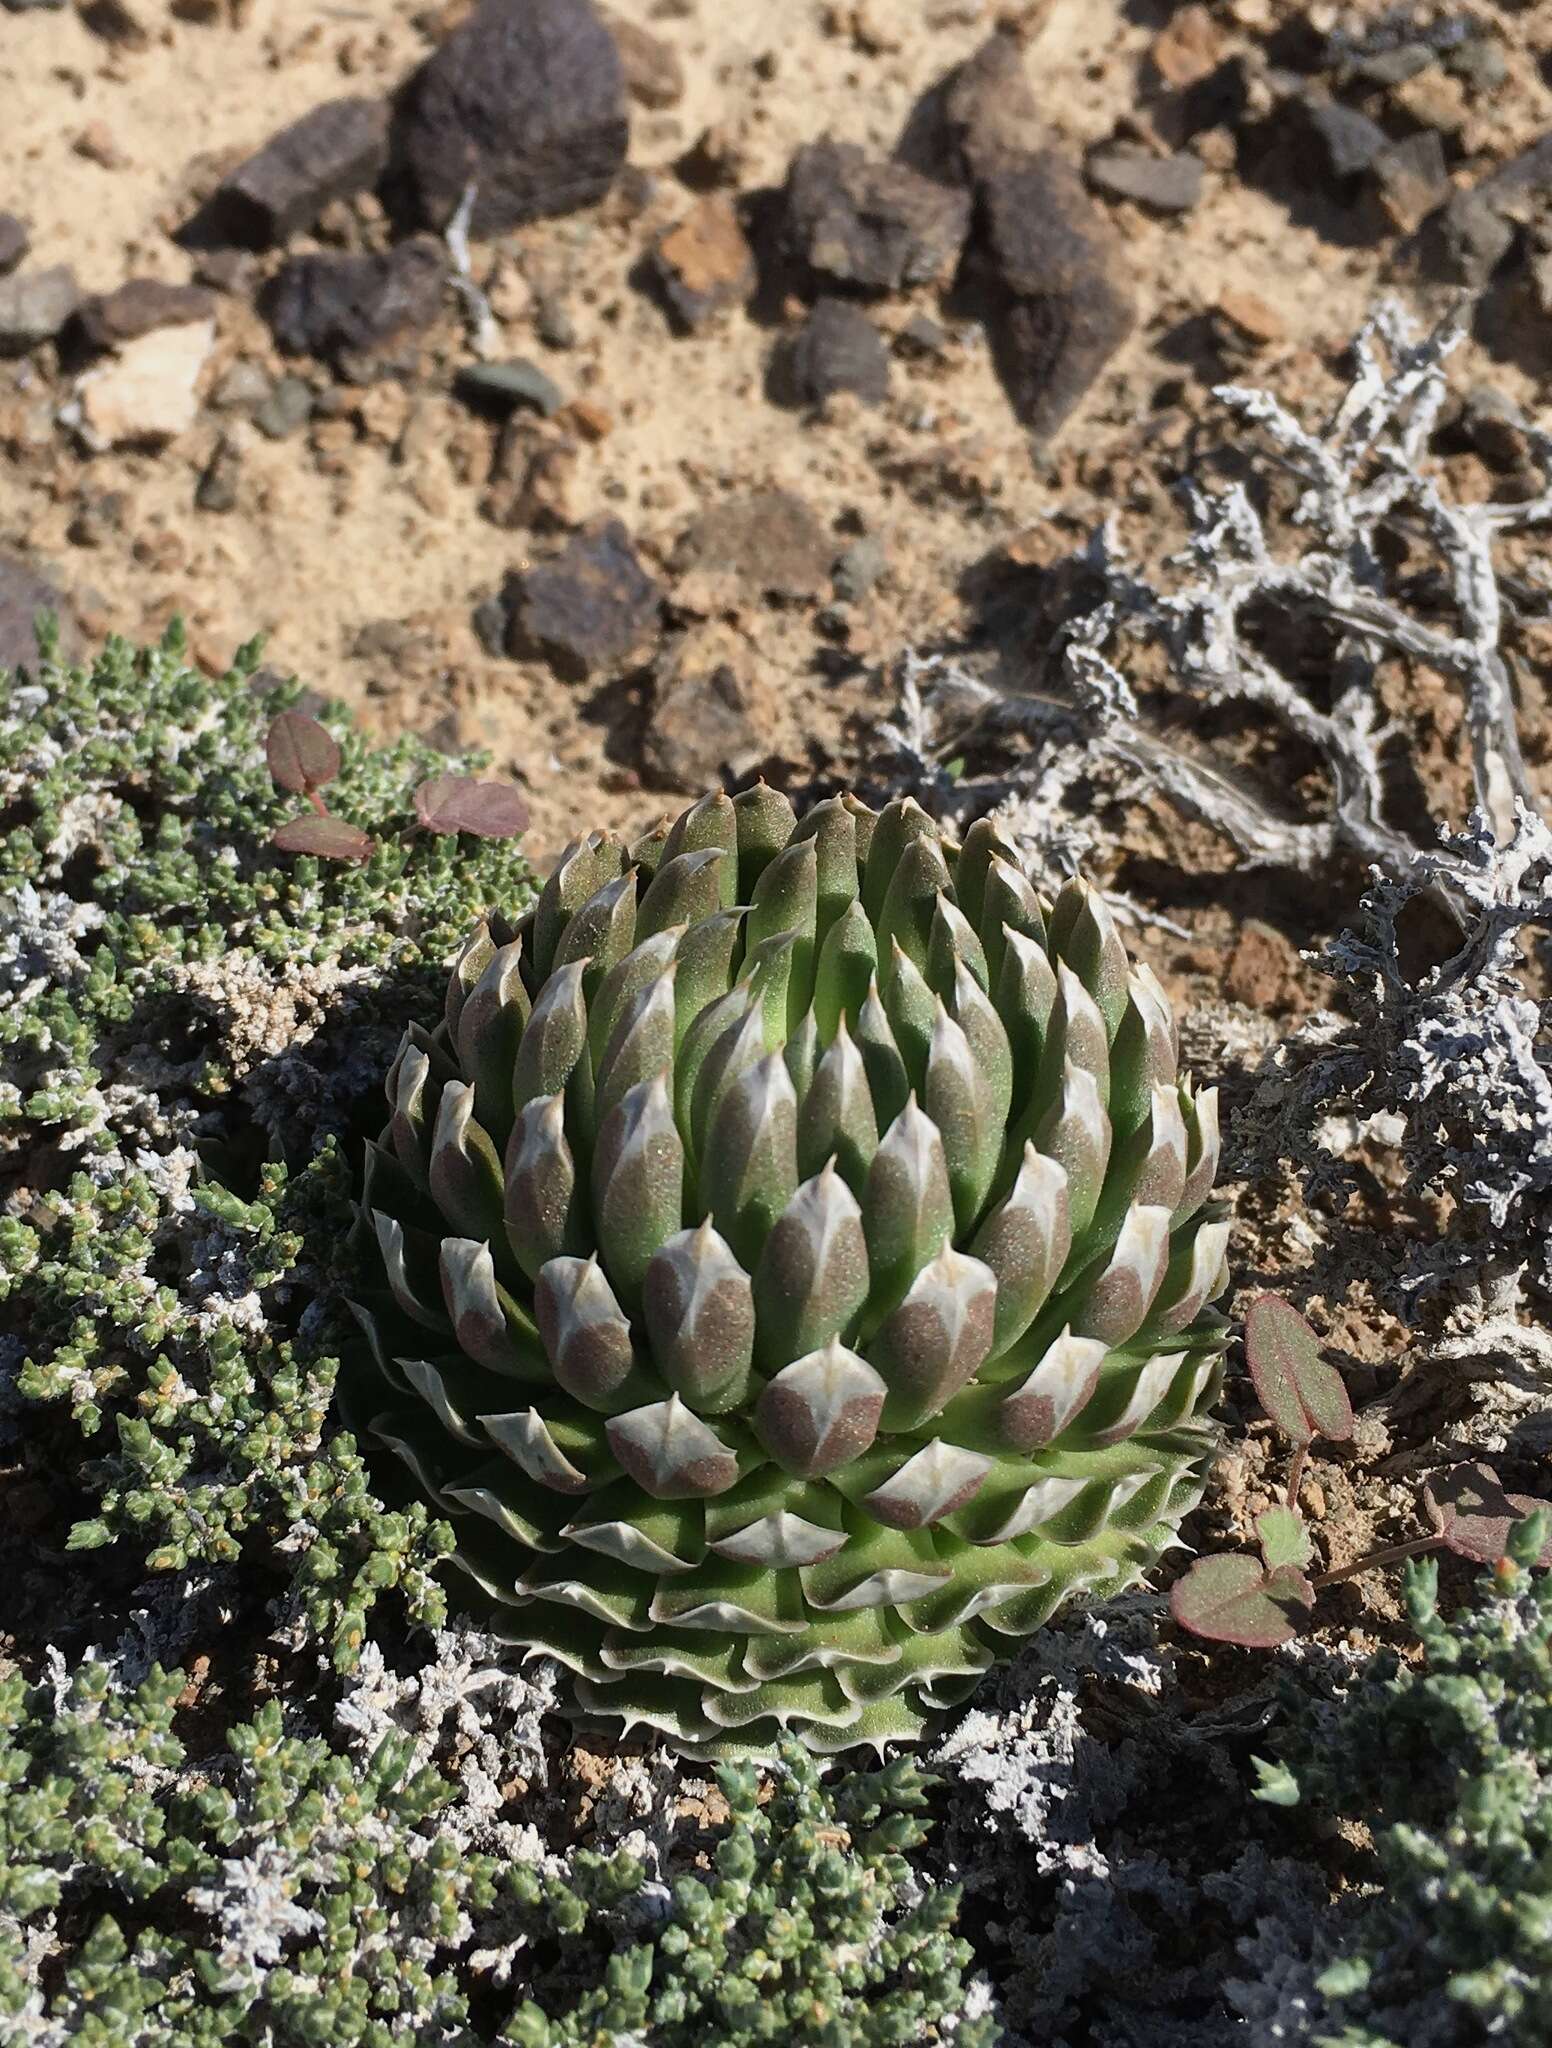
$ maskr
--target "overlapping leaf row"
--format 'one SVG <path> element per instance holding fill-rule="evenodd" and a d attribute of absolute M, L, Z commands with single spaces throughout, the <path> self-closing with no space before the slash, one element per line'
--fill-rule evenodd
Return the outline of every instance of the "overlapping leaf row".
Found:
<path fill-rule="evenodd" d="M 1199 1493 L 1224 1324 L 1206 1305 L 1222 1287 L 1227 1222 L 1207 1203 L 1217 1160 L 1215 1097 L 1179 1079 L 1174 1031 L 1157 982 L 1128 961 L 1105 905 L 1080 882 L 1043 904 L 993 827 L 975 825 L 958 848 L 909 800 L 875 813 L 844 797 L 796 818 L 786 800 L 763 786 L 733 799 L 717 794 L 633 848 L 597 832 L 571 846 L 520 928 L 489 919 L 456 964 L 443 1029 L 409 1033 L 387 1081 L 392 1120 L 368 1160 L 364 1199 L 388 1287 L 360 1312 L 388 1398 L 371 1419 L 459 1530 L 458 1561 L 499 1606 L 510 1636 L 571 1666 L 582 1713 L 648 1724 L 707 1754 L 768 1747 L 780 1723 L 820 1749 L 908 1736 L 1074 1591 L 1118 1589 L 1154 1559 Z"/>

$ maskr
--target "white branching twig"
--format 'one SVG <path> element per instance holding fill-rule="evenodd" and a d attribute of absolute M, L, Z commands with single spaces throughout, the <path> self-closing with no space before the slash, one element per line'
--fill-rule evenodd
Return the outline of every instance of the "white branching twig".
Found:
<path fill-rule="evenodd" d="M 1268 468 L 1300 486 L 1281 549 L 1249 490 L 1239 482 L 1211 492 L 1192 482 L 1184 491 L 1191 538 L 1172 564 L 1184 580 L 1166 593 L 1125 568 L 1107 522 L 1077 561 L 1075 586 L 1096 594 L 1063 620 L 1048 657 L 1048 691 L 999 689 L 950 664 L 908 666 L 891 738 L 925 783 L 956 753 L 1015 732 L 1032 743 L 1033 758 L 999 780 L 956 786 L 950 809 L 1020 799 L 1021 810 L 1049 812 L 1049 837 L 1071 844 L 1075 791 L 1098 789 L 1108 799 L 1155 792 L 1229 837 L 1247 863 L 1315 873 L 1339 852 L 1398 870 L 1422 849 L 1387 818 L 1383 752 L 1392 735 L 1376 689 L 1381 662 L 1398 657 L 1427 667 L 1463 693 L 1477 804 L 1501 842 L 1513 832 L 1517 807 L 1531 804 L 1502 639 L 1504 606 L 1492 552 L 1503 533 L 1552 520 L 1552 435 L 1520 423 L 1544 487 L 1523 503 L 1454 504 L 1422 466 L 1446 391 L 1445 364 L 1464 332 L 1459 312 L 1419 340 L 1398 308 L 1381 307 L 1356 339 L 1354 383 L 1322 430 L 1309 430 L 1269 393 L 1227 386 L 1216 396 L 1255 435 Z M 1311 822 L 1287 819 L 1240 773 L 1171 744 L 1150 726 L 1123 669 L 1126 649 L 1147 644 L 1163 653 L 1170 685 L 1204 704 L 1245 703 L 1268 715 L 1325 762 L 1332 790 L 1328 814 Z M 1454 617 L 1447 627 L 1419 615 L 1412 595 L 1396 590 L 1381 532 L 1426 543 L 1444 568 Z M 1314 620 L 1333 630 L 1337 643 L 1326 709 L 1275 658 L 1278 623 L 1292 630 Z"/>

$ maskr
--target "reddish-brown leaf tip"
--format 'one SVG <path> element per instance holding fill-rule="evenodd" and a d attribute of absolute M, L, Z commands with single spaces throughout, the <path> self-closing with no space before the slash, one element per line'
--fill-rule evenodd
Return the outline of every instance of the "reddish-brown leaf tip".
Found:
<path fill-rule="evenodd" d="M 1256 1558 L 1237 1553 L 1199 1559 L 1171 1590 L 1171 1610 L 1178 1624 L 1197 1636 L 1246 1648 L 1272 1649 L 1292 1639 L 1301 1624 L 1303 1613 L 1313 1606 L 1313 1589 L 1301 1572 L 1288 1565 L 1269 1570 Z"/>
<path fill-rule="evenodd" d="M 375 852 L 375 842 L 361 829 L 334 815 L 309 813 L 288 821 L 274 831 L 271 842 L 279 851 L 340 860 L 366 860 Z"/>
<path fill-rule="evenodd" d="M 1506 1491 L 1495 1473 L 1485 1464 L 1465 1464 L 1433 1477 L 1424 1488 L 1424 1499 L 1444 1547 L 1465 1558 L 1484 1565 L 1496 1565 L 1504 1556 L 1512 1527 L 1538 1511 L 1552 1506 L 1547 1500 Z M 1552 1565 L 1552 1535 L 1536 1560 L 1542 1567 Z"/>
<path fill-rule="evenodd" d="M 1321 1356 L 1319 1341 L 1307 1320 L 1283 1298 L 1269 1293 L 1256 1297 L 1246 1314 L 1245 1345 L 1247 1361 L 1256 1392 L 1268 1416 L 1294 1444 L 1306 1444 L 1318 1435 L 1334 1442 L 1351 1437 L 1355 1420 L 1341 1376 Z"/>
<path fill-rule="evenodd" d="M 339 747 L 327 730 L 313 717 L 295 710 L 279 713 L 269 727 L 266 743 L 266 759 L 274 780 L 283 789 L 293 793 L 311 792 L 328 784 L 339 772 L 341 759 Z"/>
<path fill-rule="evenodd" d="M 529 810 L 516 786 L 498 781 L 482 781 L 474 777 L 446 771 L 421 783 L 415 791 L 415 807 L 420 824 L 429 831 L 446 834 L 463 832 L 478 837 L 497 839 L 518 836 L 529 826 Z"/>

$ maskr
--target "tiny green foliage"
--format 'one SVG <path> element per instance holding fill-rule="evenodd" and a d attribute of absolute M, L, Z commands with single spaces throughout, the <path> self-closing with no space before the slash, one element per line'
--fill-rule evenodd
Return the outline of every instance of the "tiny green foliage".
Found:
<path fill-rule="evenodd" d="M 1481 1578 L 1473 1603 L 1448 1619 L 1439 1609 L 1435 1561 L 1413 1561 L 1406 1569 L 1405 1599 L 1422 1651 L 1416 1663 L 1386 1653 L 1375 1660 L 1336 1711 L 1303 1705 L 1294 1715 L 1292 1737 L 1277 1765 L 1262 1764 L 1262 1800 L 1364 1822 L 1372 1839 L 1371 1890 L 1347 1917 L 1316 1982 L 1330 2009 L 1310 2038 L 1340 2048 L 1469 2048 L 1488 2039 L 1518 2048 L 1542 2048 L 1552 2036 L 1552 1574 L 1530 1570 L 1548 1533 L 1544 1513 L 1520 1524 L 1509 1538 L 1506 1560 Z"/>
<path fill-rule="evenodd" d="M 374 1495 L 352 1437 L 328 1432 L 344 1317 L 332 1313 L 333 1262 L 350 1223 L 350 1176 L 343 1157 L 387 1049 L 409 1021 L 437 1014 L 447 966 L 469 918 L 490 901 L 528 893 L 528 866 L 512 843 L 431 835 L 418 826 L 415 793 L 440 758 L 411 739 L 376 749 L 342 719 L 299 721 L 340 813 L 374 837 L 372 858 L 346 865 L 280 853 L 269 842 L 291 799 L 276 784 L 265 744 L 298 688 L 251 689 L 255 647 L 218 683 L 189 671 L 176 631 L 153 652 L 114 642 L 88 671 L 43 661 L 31 678 L 7 677 L 0 740 L 0 1157 L 12 1190 L 0 1215 L 0 1303 L 23 1348 L 1 1359 L 18 1394 L 72 1423 L 84 1455 L 67 1476 L 87 1497 L 67 1541 L 76 1551 L 127 1543 L 155 1569 L 282 1562 L 307 1617 L 348 1667 L 374 1599 L 396 1585 L 418 1619 L 440 1620 L 444 1599 L 430 1576 L 446 1534 L 424 1504 L 391 1513 Z"/>
<path fill-rule="evenodd" d="M 904 1854 L 925 1842 L 927 1781 L 909 1760 L 826 1787 L 808 1757 L 788 1749 L 768 1798 L 752 1768 L 725 1767 L 719 1775 L 729 1814 L 696 1863 L 665 1888 L 627 1851 L 525 1861 L 473 1846 L 463 1787 L 417 1757 L 409 1735 L 383 1734 L 365 1755 L 320 1734 L 290 1732 L 277 1702 L 223 1731 L 212 1759 L 196 1766 L 174 1729 L 183 1676 L 154 1669 L 133 1693 L 120 1690 L 104 1665 L 89 1662 L 34 1689 L 14 1678 L 0 1687 L 0 2012 L 30 2041 L 118 2048 L 153 2040 L 162 2048 L 362 2048 L 499 2041 L 517 2048 L 593 2048 L 639 2036 L 662 2048 L 742 2048 L 777 2040 L 813 2048 L 900 2048 L 952 2038 L 963 2048 L 991 2048 L 990 2021 L 968 2014 L 967 1945 L 954 1931 L 958 1890 L 925 1888 Z M 67 1921 L 80 1930 L 53 1967 L 36 1969 L 44 1929 Z M 505 1949 L 515 1959 L 510 1981 L 496 1982 L 491 1960 Z"/>

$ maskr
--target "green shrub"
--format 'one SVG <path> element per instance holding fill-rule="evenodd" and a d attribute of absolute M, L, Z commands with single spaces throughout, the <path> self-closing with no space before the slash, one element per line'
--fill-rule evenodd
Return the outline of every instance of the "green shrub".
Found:
<path fill-rule="evenodd" d="M 490 903 L 523 901 L 530 871 L 513 844 L 418 830 L 413 791 L 442 760 L 413 739 L 380 749 L 335 718 L 343 755 L 334 806 L 377 839 L 369 861 L 333 862 L 275 852 L 269 834 L 295 807 L 265 765 L 265 734 L 274 712 L 301 694 L 294 684 L 259 695 L 248 684 L 255 648 L 219 683 L 188 670 L 176 632 L 151 653 L 114 643 L 89 670 L 68 671 L 46 656 L 32 678 L 10 677 L 0 736 L 0 894 L 9 912 L 0 943 L 0 1164 L 19 1185 L 0 1217 L 0 1303 L 20 1342 L 0 1347 L 12 1395 L 68 1415 L 87 1455 L 69 1474 L 91 1501 L 68 1538 L 74 1549 L 126 1544 L 158 1570 L 283 1559 L 310 1616 L 348 1667 L 374 1598 L 396 1584 L 419 1619 L 438 1620 L 443 1598 L 429 1576 L 446 1534 L 420 1504 L 396 1514 L 375 1498 L 352 1438 L 327 1428 L 344 1319 L 330 1313 L 336 1256 L 353 1212 L 343 1152 L 380 1113 L 380 1078 L 405 1023 L 438 1013 L 448 963 L 471 919 Z M 27 1435 L 36 1444 L 48 1424 L 35 1410 Z"/>
<path fill-rule="evenodd" d="M 1439 1611 L 1434 1560 L 1408 1565 L 1405 1598 L 1422 1650 L 1416 1662 L 1385 1653 L 1373 1661 L 1340 1704 L 1315 1710 L 1306 1701 L 1280 1765 L 1263 1767 L 1262 1798 L 1361 1825 L 1370 1842 L 1361 1874 L 1372 1888 L 1326 1925 L 1315 1989 L 1326 2003 L 1302 2037 L 1347 2048 L 1471 2048 L 1485 2040 L 1535 2048 L 1552 2039 L 1552 1573 L 1528 1571 L 1545 1533 L 1538 1515 L 1511 1536 L 1509 1561 L 1482 1579 L 1472 1604 L 1449 1619 Z"/>

